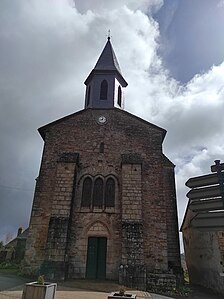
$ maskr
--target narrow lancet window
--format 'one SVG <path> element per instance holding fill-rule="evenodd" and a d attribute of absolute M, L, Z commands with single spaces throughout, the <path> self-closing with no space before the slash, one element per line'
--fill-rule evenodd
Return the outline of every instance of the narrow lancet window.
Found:
<path fill-rule="evenodd" d="M 102 208 L 103 206 L 103 180 L 101 178 L 97 178 L 95 181 L 94 185 L 93 194 L 93 207 Z"/>
<path fill-rule="evenodd" d="M 104 143 L 102 141 L 100 144 L 99 151 L 100 153 L 104 153 Z"/>
<path fill-rule="evenodd" d="M 81 206 L 84 207 L 90 207 L 91 205 L 91 200 L 92 186 L 92 182 L 91 177 L 90 179 L 89 177 L 85 179 L 83 183 L 82 197 Z"/>
<path fill-rule="evenodd" d="M 108 92 L 108 84 L 106 80 L 103 80 L 101 84 L 100 91 L 100 100 L 107 100 Z"/>
<path fill-rule="evenodd" d="M 89 85 L 87 95 L 87 106 L 89 106 L 90 102 L 90 98 L 91 88 Z"/>
<path fill-rule="evenodd" d="M 117 101 L 118 104 L 121 108 L 122 91 L 120 85 L 118 88 L 118 92 Z"/>
<path fill-rule="evenodd" d="M 114 179 L 110 178 L 108 180 L 107 178 L 105 189 L 105 207 L 114 207 L 115 205 L 115 183 Z"/>

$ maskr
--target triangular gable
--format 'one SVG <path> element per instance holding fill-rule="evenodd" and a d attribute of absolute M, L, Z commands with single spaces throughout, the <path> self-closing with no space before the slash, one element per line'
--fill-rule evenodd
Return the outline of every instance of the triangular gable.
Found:
<path fill-rule="evenodd" d="M 166 130 L 147 121 L 128 112 L 117 108 L 112 108 L 110 109 L 84 109 L 72 114 L 66 116 L 50 123 L 43 126 L 38 129 L 39 132 L 44 141 L 45 139 L 45 134 L 47 130 L 55 125 L 65 121 L 70 118 L 80 114 L 89 113 L 90 110 L 101 110 L 109 111 L 116 110 L 116 113 L 120 113 L 125 114 L 134 119 L 138 121 L 147 126 L 149 126 L 155 129 L 160 132 L 161 132 L 162 136 L 162 140 L 164 139 L 166 134 Z"/>

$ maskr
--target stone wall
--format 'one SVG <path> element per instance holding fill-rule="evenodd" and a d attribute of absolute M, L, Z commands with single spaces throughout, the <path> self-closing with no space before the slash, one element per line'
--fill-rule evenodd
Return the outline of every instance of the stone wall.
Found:
<path fill-rule="evenodd" d="M 86 270 L 87 251 L 88 241 L 89 237 L 107 237 L 107 246 L 106 275 L 107 279 L 111 279 L 115 280 L 118 279 L 118 271 L 120 263 L 121 241 L 121 237 L 120 218 L 119 214 L 113 213 L 93 213 L 84 212 L 80 213 L 74 213 L 71 231 L 69 247 L 69 278 L 85 278 Z"/>
<path fill-rule="evenodd" d="M 223 232 L 211 232 L 201 231 L 197 229 L 189 228 L 184 228 L 183 233 L 184 245 L 186 262 L 189 274 L 190 281 L 191 283 L 201 285 L 214 291 L 224 295 L 224 252 L 223 248 L 224 240 Z"/>
<path fill-rule="evenodd" d="M 142 181 L 141 164 L 124 164 L 123 162 L 122 167 L 122 221 L 131 221 L 133 222 L 138 221 L 142 221 Z"/>
<path fill-rule="evenodd" d="M 175 189 L 174 180 L 174 168 L 169 165 L 165 165 L 163 173 L 164 187 L 164 197 L 166 201 L 166 207 L 167 233 L 168 253 L 167 257 L 168 261 L 168 269 L 174 273 L 181 275 L 181 263 L 179 247 L 177 244 L 179 244 L 178 220 L 177 213 L 176 193 Z"/>
<path fill-rule="evenodd" d="M 160 292 L 173 291 L 175 290 L 177 286 L 177 282 L 176 277 L 174 274 L 162 273 L 151 273 L 147 272 L 147 290 L 151 291 L 152 292 Z"/>
<path fill-rule="evenodd" d="M 168 271 L 168 261 L 171 257 L 178 264 L 178 258 L 179 244 L 177 240 L 175 231 L 177 227 L 174 179 L 173 175 L 173 164 L 162 154 L 162 143 L 165 131 L 126 112 L 116 109 L 87 109 L 64 118 L 44 127 L 39 130 L 45 141 L 44 150 L 39 177 L 37 182 L 30 224 L 30 233 L 26 253 L 26 263 L 32 267 L 38 267 L 55 263 L 55 270 L 61 262 L 68 277 L 85 278 L 87 246 L 89 236 L 99 236 L 107 238 L 107 260 L 106 277 L 110 279 L 118 279 L 120 266 L 129 266 L 129 279 L 140 277 L 146 281 L 146 270 L 151 273 L 155 270 Z M 114 178 L 116 185 L 115 208 L 90 209 L 81 207 L 82 187 L 83 180 L 88 174 L 93 178 L 99 176 L 105 179 L 110 176 Z M 96 121 L 101 114 L 105 116 L 107 120 L 105 124 L 100 124 Z M 165 167 L 169 167 L 170 171 L 165 171 Z M 169 236 L 169 228 L 172 232 Z M 172 237 L 174 231 L 176 237 Z M 55 249 L 57 242 L 59 247 Z"/>
<path fill-rule="evenodd" d="M 146 273 L 145 269 L 144 248 L 143 230 L 142 213 L 142 160 L 141 155 L 134 153 L 132 154 L 123 154 L 122 157 L 122 260 L 119 275 L 119 281 L 130 287 L 138 287 L 145 288 L 145 283 Z"/>

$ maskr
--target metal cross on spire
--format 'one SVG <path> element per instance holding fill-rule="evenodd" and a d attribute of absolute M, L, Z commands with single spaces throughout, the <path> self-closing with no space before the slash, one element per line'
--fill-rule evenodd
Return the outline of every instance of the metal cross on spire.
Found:
<path fill-rule="evenodd" d="M 107 36 L 108 40 L 110 40 L 111 36 L 111 32 L 109 28 L 108 33 L 108 38 Z"/>

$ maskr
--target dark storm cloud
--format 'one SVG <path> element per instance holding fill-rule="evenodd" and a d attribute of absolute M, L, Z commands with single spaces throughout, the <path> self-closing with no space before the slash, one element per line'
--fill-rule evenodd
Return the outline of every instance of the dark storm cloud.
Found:
<path fill-rule="evenodd" d="M 36 130 L 40 126 L 65 114 L 74 112 L 68 105 L 72 103 L 74 93 L 80 96 L 80 102 L 76 101 L 74 105 L 74 111 L 82 105 L 81 99 L 82 95 L 76 90 L 77 82 L 82 80 L 82 72 L 77 73 L 74 69 L 81 66 L 78 61 L 74 61 L 74 48 L 78 46 L 69 39 L 70 32 L 65 33 L 63 27 L 60 32 L 60 24 L 54 23 L 52 14 L 52 19 L 46 19 L 41 17 L 41 10 L 35 10 L 35 2 L 23 1 L 0 1 L 0 95 L 1 99 L 0 120 L 1 153 L 0 164 L 0 198 L 1 202 L 0 219 L 0 240 L 4 234 L 15 232 L 17 226 L 27 226 L 31 208 L 35 178 L 38 174 L 39 163 L 41 154 L 42 142 Z M 55 21 L 60 23 L 60 19 Z M 65 88 L 67 92 L 63 92 Z"/>
<path fill-rule="evenodd" d="M 180 31 L 180 20 L 177 13 L 183 16 L 183 3 L 192 3 L 192 11 L 197 10 L 200 17 L 199 7 L 191 1 L 183 1 L 174 2 L 165 1 L 165 6 L 170 4 L 170 14 L 166 20 L 165 29 L 152 18 L 152 13 L 161 6 L 162 0 L 145 1 L 141 0 L 104 1 L 103 7 L 100 0 L 91 1 L 91 6 L 87 5 L 88 1 L 56 0 L 22 0 L 14 1 L 2 0 L 0 4 L 0 135 L 1 141 L 0 170 L 0 241 L 8 233 L 16 232 L 18 227 L 28 225 L 33 196 L 35 179 L 38 175 L 43 143 L 37 131 L 38 127 L 83 108 L 85 88 L 83 83 L 94 65 L 105 44 L 108 28 L 112 33 L 112 42 L 124 76 L 129 84 L 125 93 L 126 110 L 168 130 L 164 145 L 164 152 L 176 165 L 179 212 L 181 223 L 186 203 L 184 182 L 191 176 L 207 172 L 215 157 L 224 160 L 223 132 L 224 128 L 221 122 L 224 98 L 224 62 L 212 68 L 207 69 L 208 64 L 204 63 L 205 73 L 194 75 L 195 69 L 187 70 L 186 61 L 176 54 L 184 50 L 178 41 L 182 42 Z M 178 64 L 178 72 L 193 76 L 192 80 L 183 85 L 178 82 L 169 75 L 169 70 L 173 71 L 177 62 L 169 58 L 175 53 Z M 169 63 L 169 69 L 164 68 L 164 62 L 158 54 L 160 35 L 160 28 L 167 38 L 163 45 L 163 55 Z M 194 45 L 190 44 L 192 31 L 191 19 L 184 20 L 187 32 L 187 20 L 189 28 L 188 37 L 189 44 L 185 44 L 194 61 Z M 205 56 L 210 42 L 209 37 L 201 57 Z M 194 22 L 194 28 L 198 35 L 200 30 Z"/>

